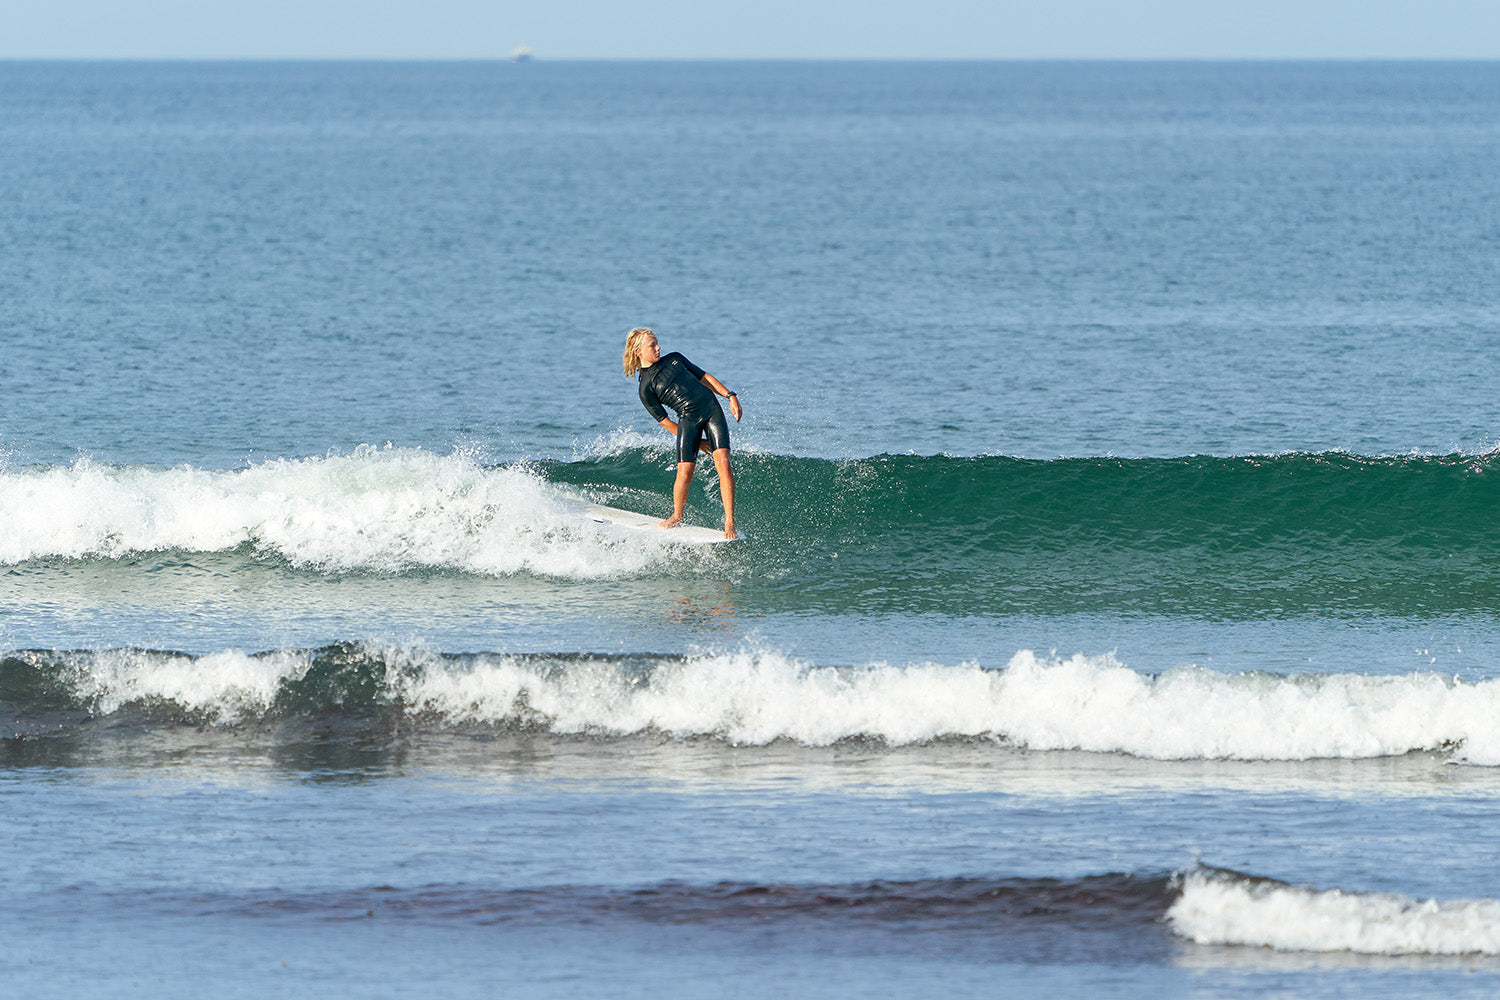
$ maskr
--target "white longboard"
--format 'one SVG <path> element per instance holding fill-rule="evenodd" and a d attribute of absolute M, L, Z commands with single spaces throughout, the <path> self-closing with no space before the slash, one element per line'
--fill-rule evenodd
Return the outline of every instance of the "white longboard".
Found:
<path fill-rule="evenodd" d="M 722 543 L 739 540 L 745 536 L 740 535 L 735 539 L 724 538 L 723 530 L 685 524 L 679 524 L 671 528 L 660 528 L 662 518 L 604 505 L 589 505 L 580 509 L 584 515 L 594 521 L 634 530 L 652 532 L 671 542 L 695 545 Z"/>

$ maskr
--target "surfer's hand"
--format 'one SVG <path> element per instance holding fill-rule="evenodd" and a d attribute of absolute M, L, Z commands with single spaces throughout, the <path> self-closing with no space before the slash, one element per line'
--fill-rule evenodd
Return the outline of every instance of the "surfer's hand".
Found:
<path fill-rule="evenodd" d="M 729 399 L 730 410 L 737 422 L 739 422 L 742 414 L 742 409 L 737 396 L 731 396 Z"/>

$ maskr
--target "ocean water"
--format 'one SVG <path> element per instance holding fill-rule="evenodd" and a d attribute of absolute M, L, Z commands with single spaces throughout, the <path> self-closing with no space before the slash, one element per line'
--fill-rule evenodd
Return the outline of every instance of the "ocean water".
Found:
<path fill-rule="evenodd" d="M 438 992 L 446 996 L 1492 996 L 1500 986 L 1500 457 L 1500 204 L 1500 66 L 1490 64 L 84 63 L 0 63 L 0 438 L 0 975 L 17 995 L 171 997 Z M 625 331 L 639 324 L 738 391 L 746 413 L 732 431 L 743 544 L 695 548 L 579 518 L 580 499 L 666 514 L 673 458 L 618 366 Z M 717 483 L 705 464 L 688 505 L 692 521 L 717 523 Z"/>

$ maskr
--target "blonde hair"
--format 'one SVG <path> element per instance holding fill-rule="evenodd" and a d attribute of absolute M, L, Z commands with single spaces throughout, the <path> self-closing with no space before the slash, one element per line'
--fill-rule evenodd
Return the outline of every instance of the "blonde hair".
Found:
<path fill-rule="evenodd" d="M 628 333 L 623 356 L 623 362 L 624 372 L 627 377 L 635 375 L 641 368 L 639 353 L 640 346 L 645 337 L 654 335 L 652 330 L 648 328 L 634 328 Z"/>

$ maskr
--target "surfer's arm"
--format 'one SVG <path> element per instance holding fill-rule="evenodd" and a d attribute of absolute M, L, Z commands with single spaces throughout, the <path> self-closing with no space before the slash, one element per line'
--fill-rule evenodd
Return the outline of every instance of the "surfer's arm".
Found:
<path fill-rule="evenodd" d="M 742 409 L 739 403 L 737 395 L 728 390 L 720 381 L 711 374 L 705 372 L 698 380 L 717 395 L 725 397 L 729 400 L 730 409 L 737 422 L 741 419 Z"/>

